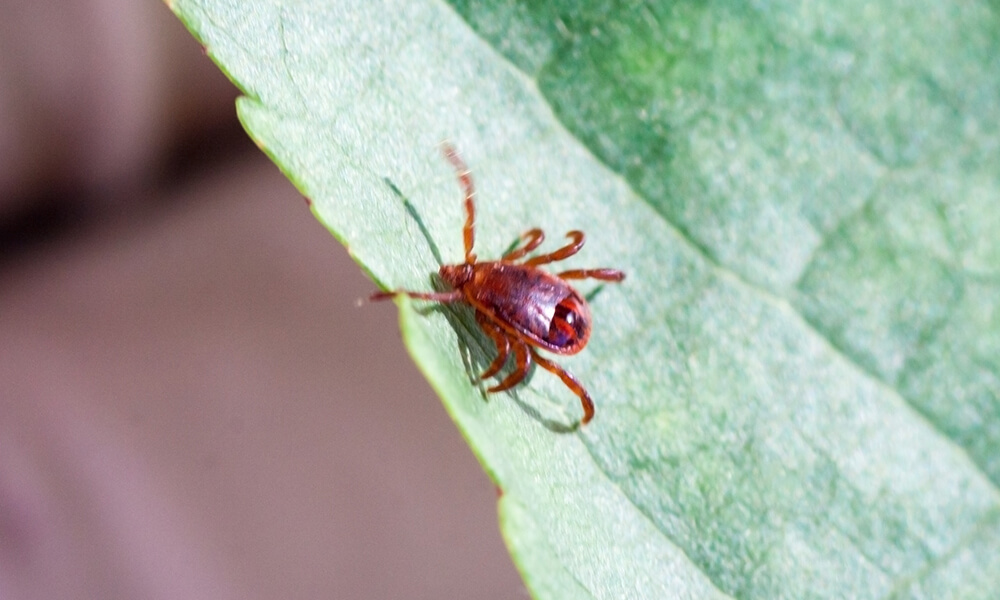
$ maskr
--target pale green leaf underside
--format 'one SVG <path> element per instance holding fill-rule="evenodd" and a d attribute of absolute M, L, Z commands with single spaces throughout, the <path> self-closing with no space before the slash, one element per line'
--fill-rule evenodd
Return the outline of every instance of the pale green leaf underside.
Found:
<path fill-rule="evenodd" d="M 594 297 L 595 333 L 586 352 L 560 362 L 579 376 L 597 401 L 597 418 L 577 433 L 558 432 L 580 417 L 579 403 L 554 377 L 540 371 L 514 394 L 485 398 L 470 379 L 492 356 L 467 311 L 425 311 L 404 301 L 401 321 L 407 345 L 502 491 L 501 520 L 515 559 L 538 598 L 991 598 L 1000 587 L 1000 163 L 1000 44 L 993 4 L 930 2 L 777 3 L 757 9 L 718 2 L 623 7 L 597 3 L 458 3 L 457 12 L 441 2 L 306 2 L 177 0 L 172 7 L 247 95 L 238 110 L 250 133 L 312 201 L 315 213 L 376 279 L 388 286 L 427 289 L 437 264 L 420 228 L 388 182 L 406 195 L 447 262 L 462 257 L 460 190 L 437 144 L 451 139 L 472 167 L 479 191 L 477 253 L 496 257 L 524 228 L 545 227 L 552 247 L 569 228 L 588 232 L 588 244 L 567 266 L 615 266 L 629 273 L 624 286 L 606 286 Z"/>

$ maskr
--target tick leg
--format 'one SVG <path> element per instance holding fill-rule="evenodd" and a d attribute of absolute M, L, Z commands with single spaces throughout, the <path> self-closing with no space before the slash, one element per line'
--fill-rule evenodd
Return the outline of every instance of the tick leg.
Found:
<path fill-rule="evenodd" d="M 376 292 L 369 297 L 370 301 L 376 301 L 385 300 L 400 295 L 405 295 L 417 299 L 447 303 L 459 301 L 463 299 L 463 293 L 459 290 L 455 290 L 447 292 L 433 293 L 417 292 L 405 290 L 394 290 L 390 291 Z"/>
<path fill-rule="evenodd" d="M 513 249 L 502 257 L 501 261 L 512 262 L 521 258 L 538 247 L 544 240 L 544 234 L 542 230 L 538 228 L 534 228 L 521 235 L 521 242 L 525 242 L 524 246 Z"/>
<path fill-rule="evenodd" d="M 613 282 L 621 282 L 625 277 L 624 272 L 615 269 L 603 268 L 597 269 L 583 269 L 566 271 L 556 274 L 562 279 L 584 279 L 589 278 Z"/>
<path fill-rule="evenodd" d="M 498 327 L 490 321 L 481 313 L 476 311 L 476 320 L 489 337 L 493 340 L 497 350 L 497 356 L 485 371 L 480 376 L 481 379 L 486 379 L 496 375 L 505 364 L 509 354 L 509 343 L 508 339 Z"/>
<path fill-rule="evenodd" d="M 542 357 L 532 348 L 529 348 L 530 354 L 538 365 L 556 375 L 562 380 L 564 384 L 580 398 L 584 413 L 581 423 L 583 425 L 587 424 L 593 417 L 595 412 L 594 404 L 588 393 L 574 376 L 559 366 Z"/>
<path fill-rule="evenodd" d="M 569 244 L 551 253 L 535 257 L 525 261 L 524 265 L 535 266 L 565 259 L 575 254 L 581 249 L 584 244 L 584 233 L 580 231 L 575 230 L 567 233 L 567 237 L 573 239 Z"/>
<path fill-rule="evenodd" d="M 525 377 L 531 364 L 531 357 L 528 346 L 519 340 L 509 340 L 514 352 L 516 365 L 516 369 L 502 381 L 497 385 L 487 389 L 488 392 L 497 392 L 507 390 L 521 382 Z"/>
<path fill-rule="evenodd" d="M 454 147 L 447 143 L 442 143 L 442 149 L 445 156 L 453 166 L 465 193 L 465 200 L 466 220 L 463 229 L 465 256 L 465 263 L 470 264 L 476 263 L 476 257 L 472 252 L 474 245 L 475 213 L 474 203 L 475 191 L 471 176 L 471 172 Z"/>

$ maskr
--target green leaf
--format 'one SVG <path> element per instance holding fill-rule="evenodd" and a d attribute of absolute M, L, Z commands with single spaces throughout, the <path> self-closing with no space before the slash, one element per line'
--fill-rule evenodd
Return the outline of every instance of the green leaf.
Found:
<path fill-rule="evenodd" d="M 820 3 L 456 2 L 455 8 L 430 0 L 311 2 L 175 0 L 172 7 L 245 94 L 238 111 L 249 133 L 312 201 L 313 211 L 373 277 L 386 287 L 430 290 L 437 246 L 446 263 L 462 260 L 462 194 L 438 142 L 450 139 L 471 166 L 479 192 L 476 250 L 481 258 L 497 257 L 525 228 L 543 226 L 554 244 L 570 228 L 587 231 L 588 245 L 565 265 L 622 267 L 629 279 L 593 295 L 594 332 L 586 352 L 557 361 L 577 375 L 597 401 L 597 417 L 578 431 L 579 401 L 554 377 L 540 370 L 513 393 L 485 396 L 475 377 L 492 359 L 491 345 L 467 311 L 400 301 L 405 342 L 502 493 L 502 529 L 532 593 L 541 598 L 994 598 L 1000 586 L 1000 54 L 997 3 L 928 0 Z"/>

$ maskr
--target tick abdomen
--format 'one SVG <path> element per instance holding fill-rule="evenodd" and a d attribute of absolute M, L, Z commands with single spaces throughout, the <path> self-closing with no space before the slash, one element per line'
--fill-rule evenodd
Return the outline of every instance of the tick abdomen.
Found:
<path fill-rule="evenodd" d="M 534 267 L 496 261 L 475 264 L 471 279 L 461 287 L 470 303 L 506 330 L 529 337 L 541 347 L 559 354 L 569 355 L 578 352 L 586 345 L 590 331 L 590 313 L 587 304 L 571 286 L 556 276 Z"/>

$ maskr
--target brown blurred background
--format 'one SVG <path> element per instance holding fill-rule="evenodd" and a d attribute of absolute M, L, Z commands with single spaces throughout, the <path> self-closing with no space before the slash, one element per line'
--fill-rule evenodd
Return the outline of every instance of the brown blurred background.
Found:
<path fill-rule="evenodd" d="M 402 347 L 393 305 L 355 305 L 374 288 L 342 248 L 311 215 L 304 200 L 243 134 L 234 116 L 235 91 L 162 3 L 119 0 L 4 0 L 0 5 L 0 598 L 515 598 L 527 596 L 501 541 L 496 521 L 496 492 Z"/>

